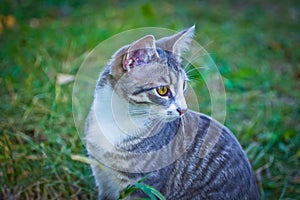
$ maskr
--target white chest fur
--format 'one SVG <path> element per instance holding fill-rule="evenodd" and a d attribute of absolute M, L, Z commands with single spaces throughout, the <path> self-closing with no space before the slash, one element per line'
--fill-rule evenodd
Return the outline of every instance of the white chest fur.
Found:
<path fill-rule="evenodd" d="M 107 85 L 97 90 L 90 114 L 92 118 L 92 122 L 88 138 L 94 140 L 93 142 L 101 140 L 105 140 L 114 146 L 119 144 L 126 139 L 137 134 L 141 133 L 145 128 L 144 124 L 148 116 L 146 110 L 143 115 L 139 115 L 135 116 L 130 114 L 129 110 L 134 108 L 124 99 L 120 97 L 115 93 L 111 87 Z M 103 137 L 105 138 L 98 138 Z"/>

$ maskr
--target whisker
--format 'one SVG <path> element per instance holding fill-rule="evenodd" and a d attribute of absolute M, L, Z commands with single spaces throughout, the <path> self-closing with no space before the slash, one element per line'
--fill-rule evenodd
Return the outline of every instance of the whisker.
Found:
<path fill-rule="evenodd" d="M 144 110 L 129 110 L 129 113 L 148 113 Z"/>
<path fill-rule="evenodd" d="M 145 109 L 129 109 L 129 112 L 145 112 L 145 113 L 149 111 Z"/>
<path fill-rule="evenodd" d="M 189 78 L 188 82 L 203 82 L 203 79 L 194 77 L 190 78 Z"/>
<path fill-rule="evenodd" d="M 191 63 L 195 63 L 195 60 L 200 59 L 200 58 L 206 56 L 210 56 L 214 54 L 212 53 L 205 52 L 205 53 L 200 55 L 199 53 L 198 55 L 199 51 L 193 54 L 193 55 L 190 59 L 189 58 L 186 64 L 183 68 L 185 70 L 191 65 L 193 64 Z"/>
<path fill-rule="evenodd" d="M 158 128 L 159 130 L 163 123 L 162 122 L 162 121 L 156 118 L 154 118 L 150 117 L 147 121 L 149 121 L 145 123 L 143 128 L 139 128 L 137 131 L 139 135 L 141 138 L 145 138 L 151 136 L 154 132 L 154 130 Z M 147 131 L 145 133 L 145 129 L 146 127 Z"/>
<path fill-rule="evenodd" d="M 188 62 L 185 67 L 182 68 L 185 70 L 187 66 L 195 60 L 195 58 L 199 57 L 199 53 L 201 50 L 196 51 L 198 52 L 193 52 L 193 55 L 187 60 Z"/>
<path fill-rule="evenodd" d="M 130 113 L 129 112 L 130 116 L 135 117 L 142 117 L 150 115 L 147 113 L 139 113 L 135 112 L 137 113 Z"/>
<path fill-rule="evenodd" d="M 185 134 L 185 117 L 182 117 L 181 119 L 182 133 L 183 134 Z"/>
<path fill-rule="evenodd" d="M 204 69 L 208 67 L 194 67 L 186 71 L 186 74 L 188 74 L 194 71 L 200 69 Z"/>
<path fill-rule="evenodd" d="M 205 52 L 207 53 L 203 54 L 200 55 L 196 53 L 189 59 L 188 60 L 186 64 L 183 68 L 184 70 L 189 67 L 193 62 L 194 64 L 196 60 L 202 58 L 200 57 L 209 56 L 213 54 L 211 53 L 209 53 Z"/>

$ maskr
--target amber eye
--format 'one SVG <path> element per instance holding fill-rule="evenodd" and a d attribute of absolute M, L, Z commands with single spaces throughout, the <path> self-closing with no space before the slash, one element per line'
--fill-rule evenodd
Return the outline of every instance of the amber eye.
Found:
<path fill-rule="evenodd" d="M 167 96 L 169 92 L 169 88 L 166 86 L 160 86 L 156 88 L 157 93 L 161 96 Z"/>

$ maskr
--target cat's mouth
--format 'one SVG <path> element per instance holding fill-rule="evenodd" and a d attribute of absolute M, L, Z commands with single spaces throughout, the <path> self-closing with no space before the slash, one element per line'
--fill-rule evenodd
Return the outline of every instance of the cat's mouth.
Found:
<path fill-rule="evenodd" d="M 166 122 L 171 122 L 175 120 L 183 117 L 184 115 L 184 113 L 182 114 L 175 113 L 171 112 L 172 113 L 167 113 L 167 115 L 165 119 L 163 120 Z"/>

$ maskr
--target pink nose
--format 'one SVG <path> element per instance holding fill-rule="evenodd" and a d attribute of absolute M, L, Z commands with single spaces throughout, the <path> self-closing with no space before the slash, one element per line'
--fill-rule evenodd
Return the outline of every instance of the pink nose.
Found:
<path fill-rule="evenodd" d="M 177 112 L 181 115 L 180 116 L 184 114 L 187 110 L 188 109 L 185 109 L 177 108 Z"/>

